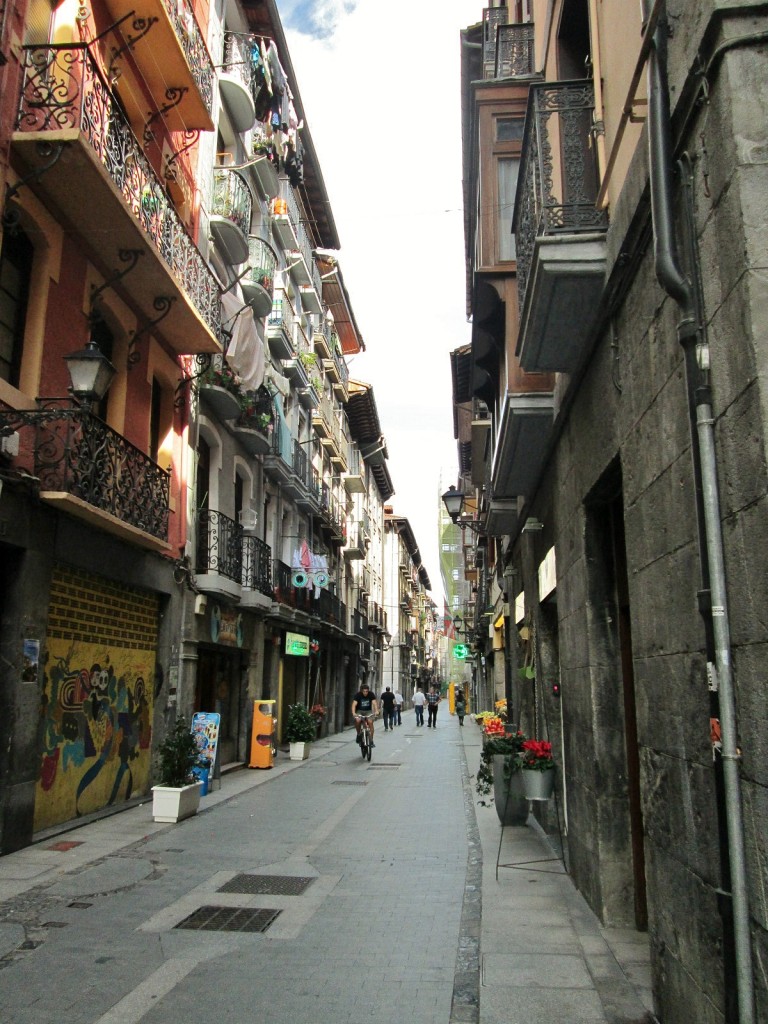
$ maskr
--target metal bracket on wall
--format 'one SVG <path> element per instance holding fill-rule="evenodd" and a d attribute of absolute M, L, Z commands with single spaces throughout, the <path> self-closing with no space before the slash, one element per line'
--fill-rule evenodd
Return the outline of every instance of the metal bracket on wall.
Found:
<path fill-rule="evenodd" d="M 176 300 L 176 296 L 165 296 L 161 295 L 154 298 L 153 307 L 160 313 L 157 317 L 151 320 L 138 330 L 132 333 L 127 350 L 127 369 L 130 370 L 140 359 L 140 355 L 135 349 L 137 343 L 140 338 L 148 333 L 170 313 L 173 304 Z"/>
<path fill-rule="evenodd" d="M 145 37 L 152 27 L 159 19 L 155 15 L 147 18 L 135 18 L 131 25 L 136 35 L 122 33 L 125 41 L 123 47 L 113 48 L 110 63 L 107 70 L 107 78 L 113 85 L 121 73 L 116 69 L 116 64 L 123 54 L 133 49 L 140 40 Z M 128 16 L 110 26 L 110 30 L 117 28 Z"/>
<path fill-rule="evenodd" d="M 64 151 L 64 143 L 53 144 L 46 142 L 37 142 L 36 147 L 38 154 L 47 161 L 22 178 L 13 185 L 6 188 L 5 205 L 2 220 L 4 227 L 12 231 L 19 225 L 19 214 L 17 209 L 10 210 L 9 205 L 23 187 L 33 181 L 38 179 L 56 164 Z"/>
<path fill-rule="evenodd" d="M 87 315 L 88 321 L 92 324 L 101 317 L 96 308 L 97 302 L 101 294 L 115 285 L 119 281 L 130 273 L 136 266 L 140 257 L 144 254 L 142 250 L 134 249 L 121 249 L 118 254 L 121 261 L 128 264 L 124 269 L 115 271 L 97 288 L 93 285 L 91 289 L 89 311 Z"/>
<path fill-rule="evenodd" d="M 188 86 L 179 87 L 171 86 L 166 91 L 165 95 L 166 99 L 166 103 L 153 113 L 148 111 L 149 116 L 143 131 L 143 140 L 145 147 L 156 140 L 151 127 L 154 122 L 164 117 L 169 111 L 178 106 L 188 91 Z"/>

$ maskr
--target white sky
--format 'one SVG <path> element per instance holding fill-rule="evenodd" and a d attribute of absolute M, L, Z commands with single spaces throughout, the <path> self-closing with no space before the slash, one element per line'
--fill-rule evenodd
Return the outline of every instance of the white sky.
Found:
<path fill-rule="evenodd" d="M 442 601 L 437 532 L 439 493 L 456 479 L 457 456 L 453 428 L 449 351 L 469 341 L 469 327 L 466 321 L 460 139 L 460 30 L 482 19 L 483 0 L 277 0 L 298 85 L 338 230 L 340 266 L 367 351 L 348 360 L 351 376 L 372 383 L 388 451 L 395 512 L 409 518 L 441 613 Z"/>

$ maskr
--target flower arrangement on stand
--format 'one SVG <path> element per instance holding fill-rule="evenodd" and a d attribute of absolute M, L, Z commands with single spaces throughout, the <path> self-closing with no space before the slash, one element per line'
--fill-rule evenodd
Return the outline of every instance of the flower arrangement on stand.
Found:
<path fill-rule="evenodd" d="M 551 797 L 554 789 L 555 773 L 555 763 L 553 759 L 551 742 L 542 740 L 528 739 L 523 742 L 520 752 L 516 756 L 517 767 L 521 772 L 526 799 L 545 801 Z"/>

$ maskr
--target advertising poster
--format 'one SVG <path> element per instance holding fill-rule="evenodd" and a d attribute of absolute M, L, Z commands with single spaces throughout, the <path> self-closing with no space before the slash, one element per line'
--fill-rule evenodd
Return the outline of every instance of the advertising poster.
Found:
<path fill-rule="evenodd" d="M 206 793 L 213 778 L 220 728 L 220 713 L 197 712 L 193 715 L 191 728 L 201 755 L 207 766 L 195 769 L 195 775 L 205 781 L 202 792 Z"/>

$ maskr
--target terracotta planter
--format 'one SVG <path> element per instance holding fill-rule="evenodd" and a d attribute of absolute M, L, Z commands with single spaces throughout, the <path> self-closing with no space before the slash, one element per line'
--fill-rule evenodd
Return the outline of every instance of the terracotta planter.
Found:
<path fill-rule="evenodd" d="M 551 798 L 554 791 L 555 769 L 548 769 L 543 771 L 523 769 L 519 774 L 521 775 L 525 794 L 527 800 L 546 801 Z"/>
<path fill-rule="evenodd" d="M 494 802 L 499 819 L 502 825 L 525 825 L 528 817 L 528 801 L 525 795 L 521 771 L 512 772 L 508 779 L 504 777 L 504 766 L 511 758 L 506 755 L 495 755 L 493 759 Z"/>

